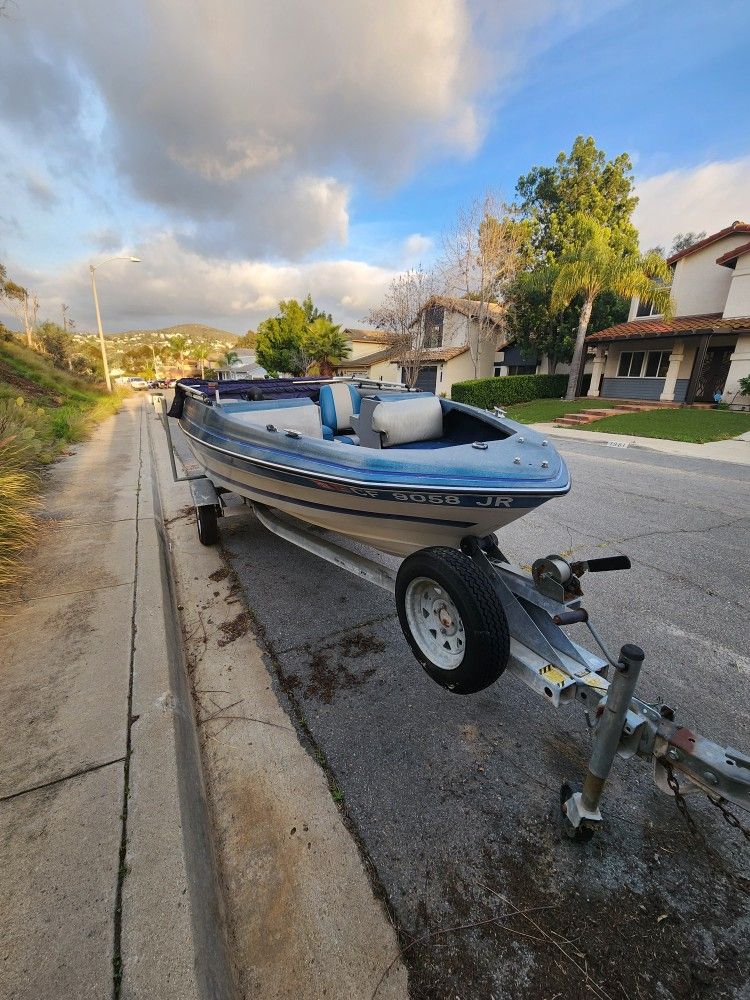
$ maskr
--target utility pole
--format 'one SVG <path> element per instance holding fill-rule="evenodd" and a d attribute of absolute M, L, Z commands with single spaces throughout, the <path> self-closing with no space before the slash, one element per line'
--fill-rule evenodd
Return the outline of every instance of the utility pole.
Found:
<path fill-rule="evenodd" d="M 98 328 L 100 347 L 107 391 L 112 393 L 112 387 L 107 356 L 106 347 L 101 319 L 95 276 L 96 268 L 101 266 L 112 260 L 127 260 L 134 263 L 139 263 L 141 259 L 130 255 L 130 257 L 115 257 L 109 258 L 98 265 L 89 265 L 91 275 L 92 289 Z"/>

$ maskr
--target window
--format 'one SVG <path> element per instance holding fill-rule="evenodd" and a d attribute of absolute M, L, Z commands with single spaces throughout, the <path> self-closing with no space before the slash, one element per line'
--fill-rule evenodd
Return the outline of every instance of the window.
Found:
<path fill-rule="evenodd" d="M 669 367 L 670 351 L 662 351 L 660 352 L 649 352 L 647 359 L 645 373 L 645 377 L 652 377 L 665 378 Z"/>
<path fill-rule="evenodd" d="M 618 372 L 618 377 L 640 377 L 645 355 L 645 352 L 622 352 L 620 358 Z"/>
<path fill-rule="evenodd" d="M 642 377 L 651 378 L 665 378 L 668 370 L 671 351 L 654 351 L 642 352 L 622 352 L 619 361 L 617 376 L 622 377 L 638 378 Z"/>
<path fill-rule="evenodd" d="M 653 303 L 641 300 L 639 302 L 636 313 L 636 317 L 639 318 L 648 317 L 654 315 L 658 315 L 654 306 Z"/>

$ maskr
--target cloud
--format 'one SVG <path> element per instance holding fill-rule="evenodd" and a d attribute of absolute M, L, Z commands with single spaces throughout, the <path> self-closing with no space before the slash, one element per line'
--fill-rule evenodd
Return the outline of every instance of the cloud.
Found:
<path fill-rule="evenodd" d="M 474 154 L 484 135 L 490 93 L 502 93 L 524 62 L 592 14 L 577 0 L 405 0 L 354 3 L 350 0 L 288 0 L 214 0 L 208 5 L 170 0 L 24 0 L 23 15 L 5 23 L 0 38 L 0 102 L 5 120 L 30 143 L 45 146 L 50 172 L 76 178 L 81 191 L 90 191 L 92 175 L 110 171 L 105 198 L 117 187 L 164 212 L 170 226 L 191 234 L 192 245 L 209 253 L 244 257 L 275 253 L 299 259 L 314 248 L 346 242 L 352 189 L 359 184 L 384 193 L 436 156 Z"/>
<path fill-rule="evenodd" d="M 419 233 L 413 233 L 404 240 L 403 247 L 403 251 L 406 265 L 410 266 L 424 261 L 425 256 L 430 252 L 433 246 L 433 239 Z"/>
<path fill-rule="evenodd" d="M 750 156 L 734 160 L 710 162 L 693 168 L 677 169 L 649 177 L 637 183 L 636 192 L 639 197 L 639 204 L 634 215 L 634 220 L 640 232 L 641 247 L 645 249 L 658 245 L 669 247 L 675 234 L 681 232 L 705 230 L 709 233 L 718 231 L 738 219 L 750 220 Z"/>
<path fill-rule="evenodd" d="M 168 325 L 181 322 L 204 322 L 241 333 L 275 312 L 280 299 L 294 297 L 301 299 L 310 291 L 316 304 L 333 313 L 335 321 L 357 326 L 380 299 L 395 271 L 355 260 L 326 260 L 303 263 L 271 263 L 258 260 L 227 261 L 186 250 L 172 234 L 165 234 L 141 245 L 124 249 L 123 254 L 136 253 L 143 263 L 113 262 L 96 274 L 105 329 L 112 330 Z M 61 272 L 14 272 L 14 279 L 33 288 L 40 298 L 40 317 L 57 314 L 61 300 L 68 303 L 79 330 L 92 330 L 95 326 L 87 260 L 80 259 Z"/>
<path fill-rule="evenodd" d="M 5 68 L 0 93 L 5 118 L 28 137 L 46 136 L 51 153 L 74 148 L 83 131 L 96 133 L 99 157 L 109 154 L 114 171 L 143 199 L 170 212 L 173 223 L 193 223 L 195 243 L 215 252 L 246 254 L 265 250 L 299 257 L 313 247 L 346 240 L 350 183 L 354 177 L 376 188 L 389 188 L 434 154 L 474 152 L 483 132 L 477 101 L 483 83 L 476 69 L 480 47 L 465 0 L 382 0 L 375 6 L 345 0 L 294 0 L 281 4 L 216 0 L 210 5 L 186 5 L 175 0 L 132 0 L 103 4 L 98 0 L 27 0 L 23 17 L 7 24 L 0 39 L 0 60 Z M 83 182 L 91 164 L 82 156 L 76 168 Z"/>

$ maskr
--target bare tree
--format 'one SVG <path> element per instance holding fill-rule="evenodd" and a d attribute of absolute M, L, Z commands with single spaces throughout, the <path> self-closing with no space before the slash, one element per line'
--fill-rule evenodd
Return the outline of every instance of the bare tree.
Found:
<path fill-rule="evenodd" d="M 497 307 L 502 298 L 503 289 L 515 278 L 521 264 L 521 251 L 527 235 L 524 225 L 518 218 L 515 208 L 490 192 L 460 208 L 454 226 L 444 235 L 441 265 L 446 286 L 453 294 L 475 303 L 474 307 L 466 310 L 467 339 L 476 377 L 483 346 L 495 339 L 497 334 Z"/>
<path fill-rule="evenodd" d="M 393 361 L 403 369 L 406 383 L 411 387 L 415 386 L 421 369 L 427 361 L 430 342 L 426 305 L 439 289 L 437 274 L 432 270 L 424 270 L 421 266 L 393 277 L 380 305 L 369 313 L 366 321 L 377 329 L 391 332 L 394 336 L 394 348 Z"/>

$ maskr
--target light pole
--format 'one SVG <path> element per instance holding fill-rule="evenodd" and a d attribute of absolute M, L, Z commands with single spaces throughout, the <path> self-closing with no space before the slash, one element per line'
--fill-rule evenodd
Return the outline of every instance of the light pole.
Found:
<path fill-rule="evenodd" d="M 103 366 L 107 391 L 111 393 L 112 389 L 104 337 L 100 313 L 95 277 L 95 273 L 96 269 L 113 260 L 125 260 L 136 263 L 141 259 L 130 255 L 129 257 L 115 257 L 109 258 L 97 265 L 90 265 L 93 297 L 94 301 L 96 314 Z"/>

